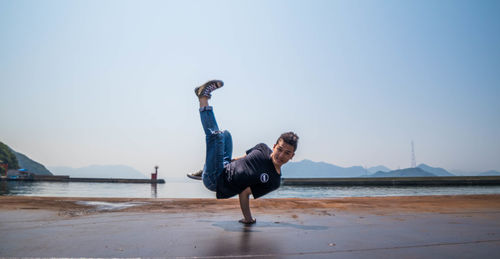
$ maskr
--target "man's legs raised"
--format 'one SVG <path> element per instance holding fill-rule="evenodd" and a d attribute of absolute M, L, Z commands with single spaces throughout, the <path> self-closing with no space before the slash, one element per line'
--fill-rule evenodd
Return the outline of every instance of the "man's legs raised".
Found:
<path fill-rule="evenodd" d="M 232 141 L 232 137 L 229 131 L 225 130 L 223 131 L 224 143 L 224 152 L 223 156 L 224 166 L 229 163 L 230 163 L 232 159 L 233 145 Z"/>
<path fill-rule="evenodd" d="M 202 176 L 203 183 L 209 190 L 216 191 L 217 178 L 223 170 L 226 156 L 231 156 L 232 150 L 232 142 L 230 136 L 226 137 L 230 134 L 226 131 L 220 131 L 219 129 L 211 106 L 207 106 L 200 108 L 200 114 L 201 120 L 206 137 L 206 155 L 205 164 Z M 228 143 L 226 143 L 226 139 L 228 139 Z M 230 148 L 226 151 L 226 147 Z"/>
<path fill-rule="evenodd" d="M 206 150 L 206 157 L 204 169 L 202 176 L 203 182 L 207 189 L 212 191 L 216 191 L 217 184 L 217 180 L 224 168 L 224 137 L 221 131 L 217 131 L 210 135 L 206 136 L 206 141 L 207 145 Z"/>
<path fill-rule="evenodd" d="M 227 155 L 232 156 L 232 143 L 229 132 L 225 131 L 220 131 L 213 112 L 213 107 L 209 106 L 208 101 L 211 96 L 211 92 L 223 86 L 223 82 L 219 80 L 212 80 L 195 89 L 195 92 L 198 97 L 200 106 L 200 116 L 206 139 L 206 156 L 202 179 L 204 184 L 209 190 L 216 191 L 217 178 L 223 170 L 225 160 Z M 225 143 L 228 135 L 229 134 L 229 139 L 227 144 Z M 226 151 L 226 147 L 230 148 Z"/>
<path fill-rule="evenodd" d="M 215 132 L 219 131 L 218 125 L 216 121 L 212 106 L 204 106 L 199 109 L 202 126 L 206 136 L 208 136 L 214 133 Z"/>

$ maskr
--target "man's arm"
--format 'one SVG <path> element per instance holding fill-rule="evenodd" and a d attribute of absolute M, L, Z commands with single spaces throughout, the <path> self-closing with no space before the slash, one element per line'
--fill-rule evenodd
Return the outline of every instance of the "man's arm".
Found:
<path fill-rule="evenodd" d="M 242 213 L 244 217 L 243 219 L 238 222 L 242 223 L 247 224 L 252 224 L 256 222 L 256 220 L 252 217 L 249 204 L 249 197 L 251 193 L 251 191 L 250 187 L 247 187 L 246 189 L 239 194 L 240 208 L 241 206 Z"/>
<path fill-rule="evenodd" d="M 241 159 L 245 157 L 246 155 L 245 153 L 245 155 L 238 157 L 232 159 L 231 161 L 233 161 Z"/>

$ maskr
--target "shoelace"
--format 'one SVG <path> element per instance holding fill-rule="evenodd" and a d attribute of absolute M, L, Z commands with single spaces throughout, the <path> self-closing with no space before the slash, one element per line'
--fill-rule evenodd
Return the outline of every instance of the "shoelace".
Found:
<path fill-rule="evenodd" d="M 203 94 L 203 95 L 208 96 L 210 95 L 210 92 L 216 89 L 217 89 L 217 87 L 215 83 L 213 83 L 209 85 L 204 89 Z"/>

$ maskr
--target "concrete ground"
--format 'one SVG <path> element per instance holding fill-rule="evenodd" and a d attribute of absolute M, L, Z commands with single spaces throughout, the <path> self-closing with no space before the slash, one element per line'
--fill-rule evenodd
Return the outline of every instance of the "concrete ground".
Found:
<path fill-rule="evenodd" d="M 5 257 L 170 257 L 193 258 L 389 258 L 497 258 L 500 253 L 500 196 L 496 195 L 472 196 L 406 197 L 390 198 L 304 199 L 279 199 L 252 201 L 258 224 L 246 226 L 236 222 L 241 216 L 235 199 L 225 201 L 178 199 L 159 200 L 149 199 L 104 199 L 0 197 L 0 256 Z"/>

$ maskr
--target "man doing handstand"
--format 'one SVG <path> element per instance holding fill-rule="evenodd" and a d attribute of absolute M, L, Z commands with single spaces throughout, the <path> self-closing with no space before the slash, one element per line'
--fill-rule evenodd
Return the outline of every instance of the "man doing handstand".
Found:
<path fill-rule="evenodd" d="M 200 106 L 199 110 L 202 124 L 206 137 L 206 158 L 203 170 L 193 174 L 187 174 L 190 178 L 202 180 L 207 189 L 215 192 L 218 199 L 229 198 L 238 194 L 243 218 L 239 222 L 246 224 L 252 224 L 257 221 L 252 217 L 249 204 L 250 193 L 256 199 L 278 188 L 281 180 L 281 166 L 288 162 L 295 154 L 299 137 L 293 132 L 283 133 L 274 145 L 272 151 L 266 144 L 261 143 L 246 151 L 244 156 L 232 159 L 232 139 L 230 133 L 226 130 L 219 130 L 213 111 L 213 107 L 208 105 L 208 101 L 211 97 L 211 92 L 223 86 L 223 82 L 219 80 L 212 80 L 195 89 L 195 93 L 198 97 Z"/>

